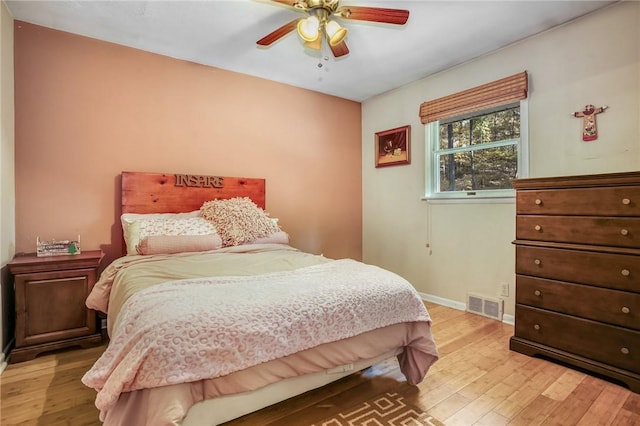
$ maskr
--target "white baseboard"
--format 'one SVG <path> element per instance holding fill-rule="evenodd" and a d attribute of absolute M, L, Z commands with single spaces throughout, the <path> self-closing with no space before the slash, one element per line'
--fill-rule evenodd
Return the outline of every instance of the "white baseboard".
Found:
<path fill-rule="evenodd" d="M 443 298 L 433 295 L 419 292 L 420 295 L 423 300 L 458 310 L 466 311 L 466 302 L 460 302 L 449 299 Z M 506 324 L 513 325 L 515 324 L 515 320 L 513 315 L 505 314 L 504 313 L 502 322 Z"/>
<path fill-rule="evenodd" d="M 0 375 L 4 371 L 8 364 L 7 361 L 9 358 L 12 348 L 14 347 L 15 337 L 12 337 L 9 342 L 4 348 L 2 352 L 0 352 Z"/>
<path fill-rule="evenodd" d="M 505 314 L 503 316 L 503 323 L 514 326 L 515 324 L 515 319 L 513 315 Z"/>
<path fill-rule="evenodd" d="M 7 366 L 7 362 L 5 360 L 5 355 L 4 353 L 0 353 L 0 376 Z"/>
<path fill-rule="evenodd" d="M 426 301 L 438 304 L 444 306 L 463 311 L 467 310 L 466 309 L 466 305 L 464 302 L 460 302 L 449 299 L 447 299 L 432 295 L 423 293 L 419 293 L 422 299 Z"/>

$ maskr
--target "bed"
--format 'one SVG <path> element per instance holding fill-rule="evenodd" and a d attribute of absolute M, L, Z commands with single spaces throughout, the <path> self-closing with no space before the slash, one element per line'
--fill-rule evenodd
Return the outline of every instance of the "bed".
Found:
<path fill-rule="evenodd" d="M 107 266 L 87 299 L 87 307 L 106 313 L 110 341 L 106 350 L 81 381 L 97 391 L 96 406 L 105 425 L 217 425 L 329 383 L 395 355 L 409 384 L 421 382 L 439 355 L 430 331 L 431 319 L 415 289 L 406 280 L 386 270 L 349 259 L 331 259 L 301 251 L 289 245 L 288 236 L 265 211 L 265 179 L 125 172 L 121 173 L 122 197 L 123 255 Z"/>

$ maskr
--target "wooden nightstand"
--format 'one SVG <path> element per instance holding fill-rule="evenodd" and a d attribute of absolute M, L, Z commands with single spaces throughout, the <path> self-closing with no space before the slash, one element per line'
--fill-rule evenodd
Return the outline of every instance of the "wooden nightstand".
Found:
<path fill-rule="evenodd" d="M 86 299 L 96 281 L 97 269 L 103 256 L 102 250 L 95 250 L 73 255 L 38 257 L 34 254 L 17 256 L 8 264 L 9 270 L 14 276 L 15 294 L 16 324 L 15 336 L 16 344 L 8 359 L 10 363 L 21 362 L 35 358 L 40 353 L 72 346 L 80 346 L 84 347 L 100 344 L 102 339 L 96 313 L 85 306 Z"/>

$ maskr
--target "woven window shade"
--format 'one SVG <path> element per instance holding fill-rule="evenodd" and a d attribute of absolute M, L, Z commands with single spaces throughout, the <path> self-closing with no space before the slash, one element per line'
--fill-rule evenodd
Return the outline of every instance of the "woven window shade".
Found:
<path fill-rule="evenodd" d="M 513 102 L 527 98 L 528 84 L 527 71 L 460 92 L 430 101 L 422 103 L 420 107 L 419 115 L 423 124 L 480 110 Z"/>

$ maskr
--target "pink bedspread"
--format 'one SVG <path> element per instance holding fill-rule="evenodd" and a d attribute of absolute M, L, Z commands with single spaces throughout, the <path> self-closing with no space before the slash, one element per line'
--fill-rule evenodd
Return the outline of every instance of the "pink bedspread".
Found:
<path fill-rule="evenodd" d="M 130 296 L 119 316 L 109 347 L 81 381 L 99 392 L 95 404 L 103 413 L 113 407 L 121 393 L 218 377 L 325 343 L 347 338 L 375 329 L 403 322 L 429 322 L 430 318 L 415 289 L 399 276 L 383 269 L 351 260 L 338 260 L 333 262 L 287 271 L 251 276 L 212 277 L 177 281 L 157 285 Z M 411 381 L 420 381 L 423 377 L 414 377 Z"/>

